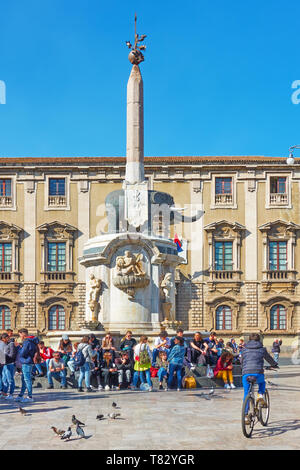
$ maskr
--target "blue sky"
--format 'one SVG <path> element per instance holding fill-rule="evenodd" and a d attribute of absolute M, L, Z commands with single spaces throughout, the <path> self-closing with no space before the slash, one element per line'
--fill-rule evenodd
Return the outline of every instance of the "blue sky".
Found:
<path fill-rule="evenodd" d="M 124 156 L 126 151 L 126 86 L 130 71 L 125 40 L 133 40 L 135 10 L 138 15 L 138 33 L 147 34 L 145 60 L 141 66 L 144 82 L 145 104 L 145 156 L 171 155 L 255 155 L 286 156 L 290 145 L 299 143 L 300 105 L 291 104 L 292 82 L 300 79 L 299 40 L 300 4 L 298 0 L 281 1 L 277 0 L 252 1 L 232 0 L 215 0 L 211 2 L 200 0 L 129 1 L 75 0 L 15 0 L 11 2 L 0 1 L 0 79 L 6 83 L 6 105 L 0 104 L 0 156 Z"/>

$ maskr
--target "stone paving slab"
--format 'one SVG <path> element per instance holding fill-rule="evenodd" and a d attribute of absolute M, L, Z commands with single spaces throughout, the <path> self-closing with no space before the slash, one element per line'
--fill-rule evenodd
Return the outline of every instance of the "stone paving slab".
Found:
<path fill-rule="evenodd" d="M 300 366 L 286 364 L 277 372 L 267 372 L 267 377 L 278 386 L 269 386 L 271 401 L 271 411 L 269 425 L 265 428 L 259 424 L 255 427 L 252 439 L 243 438 L 241 427 L 242 390 L 216 390 L 211 400 L 205 400 L 201 395 L 201 390 L 139 392 L 125 391 L 86 393 L 80 394 L 75 390 L 34 390 L 35 403 L 21 406 L 28 410 L 28 415 L 24 417 L 19 412 L 15 404 L 0 400 L 0 449 L 16 449 L 20 450 L 43 449 L 99 449 L 112 450 L 155 449 L 194 450 L 210 449 L 300 449 Z M 74 434 L 69 442 L 61 441 L 49 427 L 54 426 L 65 429 L 70 425 L 72 413 L 86 424 L 85 430 L 88 439 L 78 439 L 74 429 Z M 111 404 L 114 399 L 121 407 L 121 419 L 96 421 L 96 414 L 112 412 Z"/>

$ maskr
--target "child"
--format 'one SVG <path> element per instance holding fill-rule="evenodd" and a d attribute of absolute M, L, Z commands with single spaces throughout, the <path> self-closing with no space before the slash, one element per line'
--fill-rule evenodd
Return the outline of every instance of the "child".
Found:
<path fill-rule="evenodd" d="M 104 389 L 108 391 L 112 388 L 113 389 L 117 388 L 113 385 L 114 378 L 117 374 L 117 369 L 116 365 L 113 361 L 112 353 L 107 351 L 108 352 L 104 352 L 103 357 L 103 361 L 102 359 L 101 366 L 102 374 L 104 378 Z"/>
<path fill-rule="evenodd" d="M 146 379 L 149 386 L 149 391 L 152 391 L 152 383 L 150 374 L 150 370 L 152 361 L 152 354 L 148 344 L 147 345 L 148 340 L 147 336 L 142 335 L 139 342 L 134 349 L 134 360 L 135 358 L 134 370 L 133 381 L 131 389 L 134 390 L 137 388 L 137 384 L 139 377 L 141 384 L 145 383 L 144 372 L 146 375 Z"/>
<path fill-rule="evenodd" d="M 155 367 L 159 369 L 157 375 L 158 375 L 159 383 L 159 390 L 163 390 L 163 379 L 166 378 L 167 380 L 168 372 L 168 368 L 169 364 L 167 360 L 168 356 L 166 351 L 159 351 L 159 356 L 156 361 Z"/>
<path fill-rule="evenodd" d="M 217 362 L 217 364 L 214 370 L 214 374 L 215 378 L 222 378 L 224 383 L 224 388 L 228 389 L 232 389 L 236 388 L 233 382 L 232 368 L 233 354 L 232 355 L 230 351 L 224 350 Z M 230 384 L 229 386 L 228 381 L 229 379 Z"/>
<path fill-rule="evenodd" d="M 129 351 L 125 351 L 120 354 L 121 357 L 116 359 L 116 363 L 118 371 L 118 389 L 120 390 L 122 386 L 126 386 L 127 384 L 127 388 L 130 388 L 133 364 L 129 356 Z"/>
<path fill-rule="evenodd" d="M 157 357 L 160 351 L 166 351 L 168 355 L 168 353 L 170 349 L 171 343 L 166 331 L 161 331 L 163 332 L 160 332 L 158 337 L 155 339 L 153 352 L 152 365 L 154 367 L 156 360 Z"/>

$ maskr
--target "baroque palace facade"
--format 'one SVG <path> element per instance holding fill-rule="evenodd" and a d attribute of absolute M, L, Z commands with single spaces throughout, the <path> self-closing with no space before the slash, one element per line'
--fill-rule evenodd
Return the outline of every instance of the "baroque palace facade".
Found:
<path fill-rule="evenodd" d="M 195 220 L 171 226 L 169 236 L 172 240 L 176 233 L 186 248 L 183 263 L 176 269 L 176 317 L 189 332 L 215 330 L 223 337 L 240 336 L 260 329 L 270 341 L 275 337 L 285 338 L 285 344 L 290 343 L 300 333 L 300 200 L 300 165 L 296 158 L 294 166 L 288 166 L 284 158 L 251 157 L 145 157 L 145 174 L 151 189 L 168 192 L 174 199 L 175 206 L 188 216 L 199 210 L 204 211 L 203 215 Z M 32 333 L 51 338 L 62 331 L 80 331 L 85 323 L 85 299 L 86 291 L 84 267 L 79 263 L 84 244 L 88 239 L 106 231 L 105 198 L 109 193 L 122 187 L 125 171 L 125 158 L 1 158 L 0 163 L 0 242 L 1 258 L 0 281 L 0 329 L 27 327 Z M 158 217 L 157 230 L 159 235 L 160 222 Z"/>

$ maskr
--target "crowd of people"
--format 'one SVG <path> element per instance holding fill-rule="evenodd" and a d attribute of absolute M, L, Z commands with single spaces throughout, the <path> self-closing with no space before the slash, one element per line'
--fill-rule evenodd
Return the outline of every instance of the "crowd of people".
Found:
<path fill-rule="evenodd" d="M 234 338 L 226 343 L 213 332 L 203 338 L 200 332 L 196 332 L 191 340 L 184 339 L 184 332 L 180 327 L 173 338 L 169 338 L 166 331 L 161 331 L 155 340 L 153 349 L 149 348 L 148 336 L 142 335 L 137 342 L 131 331 L 127 332 L 117 349 L 110 332 L 106 334 L 101 341 L 95 335 L 83 336 L 80 342 L 74 342 L 64 333 L 55 350 L 45 345 L 38 337 L 30 336 L 27 329 L 23 328 L 18 331 L 19 338 L 15 338 L 12 330 L 8 330 L 0 337 L 0 397 L 7 400 L 13 400 L 25 403 L 33 401 L 32 386 L 35 377 L 47 376 L 49 389 L 54 388 L 53 378 L 59 380 L 61 388 L 67 389 L 67 375 L 74 381 L 76 376 L 78 392 L 84 392 L 83 381 L 86 393 L 98 390 L 115 390 L 123 388 L 134 390 L 138 388 L 151 391 L 153 387 L 152 378 L 157 376 L 159 381 L 159 390 L 168 390 L 174 387 L 179 391 L 182 387 L 182 381 L 186 367 L 192 371 L 203 366 L 211 370 L 214 377 L 223 380 L 225 388 L 234 388 L 232 369 L 234 364 L 239 362 L 245 343 L 241 337 L 238 345 Z M 274 359 L 278 363 L 281 341 L 276 339 L 273 344 Z M 14 398 L 15 386 L 15 374 L 21 374 L 21 387 L 18 395 Z M 91 382 L 98 385 L 92 387 Z"/>

